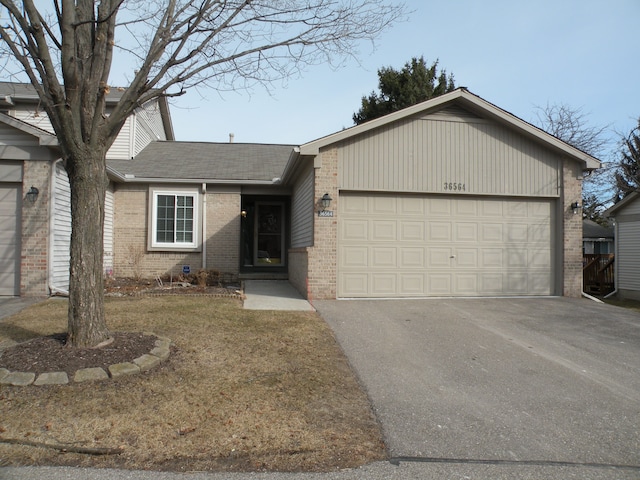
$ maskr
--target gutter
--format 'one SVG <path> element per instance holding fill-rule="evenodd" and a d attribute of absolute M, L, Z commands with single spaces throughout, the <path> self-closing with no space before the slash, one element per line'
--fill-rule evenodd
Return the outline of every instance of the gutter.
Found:
<path fill-rule="evenodd" d="M 201 225 L 202 239 L 201 237 L 202 245 L 201 251 L 202 257 L 202 269 L 205 270 L 207 269 L 207 251 L 206 247 L 207 227 L 206 221 L 207 215 L 207 184 L 202 182 L 202 186 L 201 190 L 203 198 L 202 203 L 202 218 Z"/>
<path fill-rule="evenodd" d="M 240 180 L 210 179 L 194 178 L 192 179 L 141 177 L 136 176 L 132 174 L 123 174 L 111 167 L 107 166 L 107 172 L 109 176 L 123 183 L 137 183 L 180 184 L 192 184 L 197 183 L 214 184 L 237 185 L 269 186 L 282 184 L 279 177 L 271 180 Z"/>
<path fill-rule="evenodd" d="M 619 248 L 619 242 L 615 241 L 615 240 L 619 238 L 618 226 L 620 225 L 615 221 L 615 217 L 609 217 L 614 221 L 614 258 L 617 259 L 619 258 L 618 252 Z M 614 291 L 606 295 L 604 298 L 607 299 L 617 294 L 619 282 L 618 278 L 619 274 L 619 268 L 614 268 Z"/>

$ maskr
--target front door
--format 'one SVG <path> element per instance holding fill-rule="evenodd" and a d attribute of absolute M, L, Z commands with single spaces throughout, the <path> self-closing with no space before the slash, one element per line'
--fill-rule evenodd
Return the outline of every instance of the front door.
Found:
<path fill-rule="evenodd" d="M 264 267 L 279 266 L 283 266 L 285 262 L 285 246 L 284 241 L 285 237 L 284 226 L 284 205 L 281 203 L 256 203 L 256 216 L 254 242 L 254 265 Z"/>
<path fill-rule="evenodd" d="M 279 199 L 275 199 L 244 197 L 242 208 L 242 250 L 241 255 L 242 259 L 241 268 L 242 272 L 259 271 L 263 272 L 286 269 L 286 211 L 286 201 Z"/>

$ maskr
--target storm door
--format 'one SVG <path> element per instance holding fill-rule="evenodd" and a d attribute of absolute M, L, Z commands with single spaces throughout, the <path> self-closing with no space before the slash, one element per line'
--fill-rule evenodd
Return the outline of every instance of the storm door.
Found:
<path fill-rule="evenodd" d="M 257 202 L 255 206 L 254 241 L 254 266 L 259 267 L 279 267 L 284 266 L 285 260 L 285 207 L 284 203 L 279 203 L 267 202 L 263 203 Z"/>

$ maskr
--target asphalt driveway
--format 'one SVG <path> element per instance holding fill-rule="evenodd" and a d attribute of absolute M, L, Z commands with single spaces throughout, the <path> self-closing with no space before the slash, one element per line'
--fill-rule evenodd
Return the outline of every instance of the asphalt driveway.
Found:
<path fill-rule="evenodd" d="M 330 325 L 366 389 L 382 424 L 391 458 L 402 461 L 463 463 L 469 461 L 492 464 L 511 463 L 557 466 L 578 464 L 599 469 L 611 466 L 622 475 L 640 475 L 640 315 L 631 311 L 583 300 L 559 298 L 542 299 L 461 299 L 350 301 L 315 301 L 314 305 Z M 627 464 L 638 468 L 616 468 Z"/>

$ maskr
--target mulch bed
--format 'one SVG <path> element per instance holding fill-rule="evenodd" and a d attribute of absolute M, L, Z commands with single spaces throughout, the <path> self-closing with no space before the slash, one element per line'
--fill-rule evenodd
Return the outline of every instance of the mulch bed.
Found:
<path fill-rule="evenodd" d="M 11 371 L 30 372 L 37 374 L 47 372 L 64 371 L 71 377 L 78 369 L 98 367 L 107 370 L 110 365 L 125 362 L 130 362 L 134 359 L 148 353 L 154 348 L 157 337 L 140 333 L 131 333 L 120 332 L 112 334 L 114 341 L 108 345 L 100 348 L 92 348 L 76 349 L 66 345 L 67 333 L 61 333 L 35 339 L 7 348 L 0 356 L 0 368 L 5 368 Z"/>
<path fill-rule="evenodd" d="M 105 295 L 118 297 L 146 295 L 156 296 L 161 295 L 197 295 L 218 296 L 242 298 L 241 286 L 239 282 L 222 283 L 217 285 L 200 285 L 185 281 L 164 282 L 161 284 L 155 281 L 147 279 L 136 279 L 124 277 L 117 277 L 105 280 Z"/>

